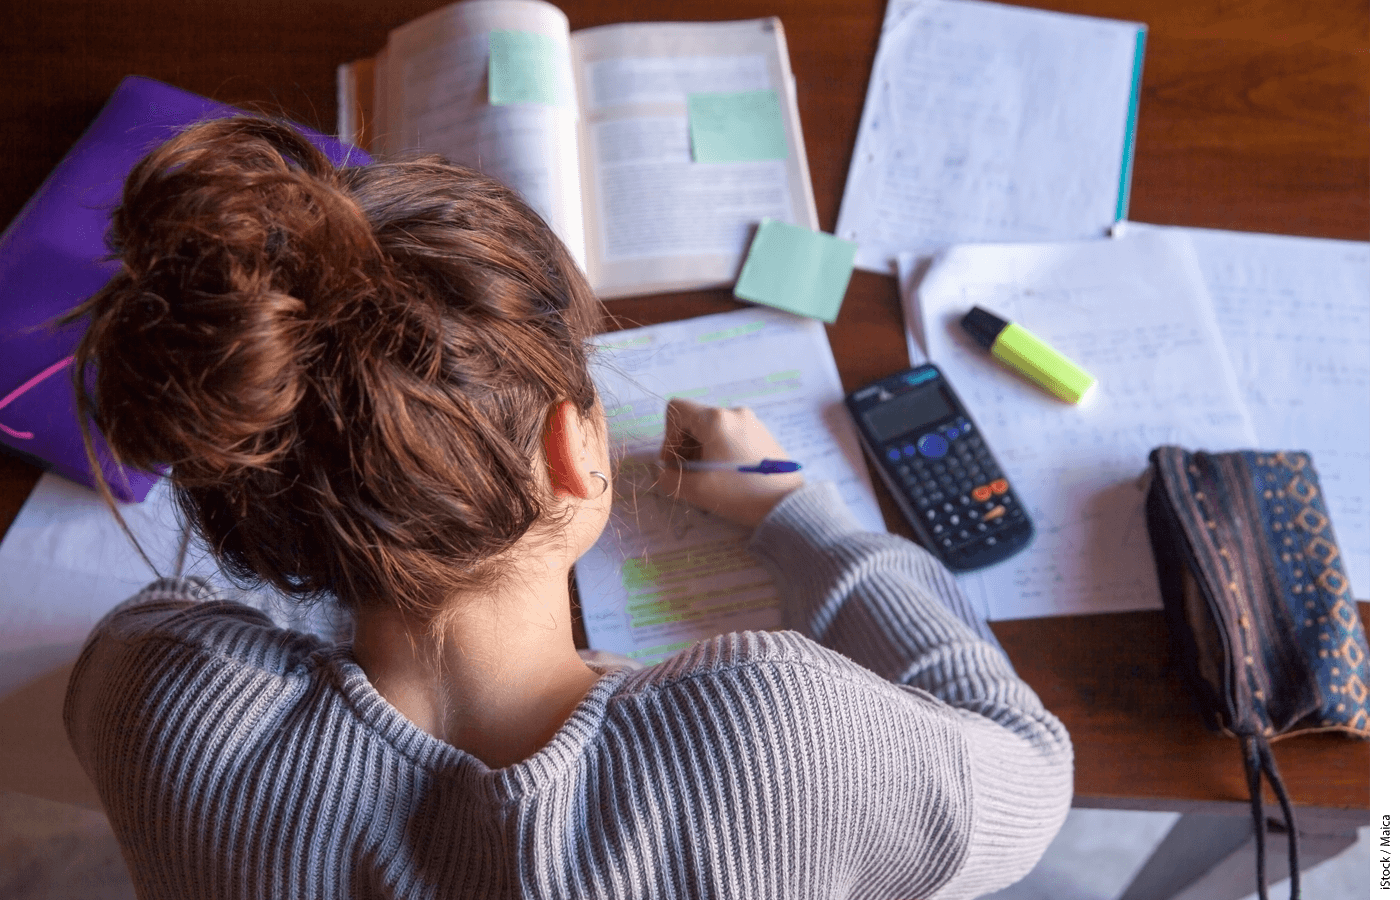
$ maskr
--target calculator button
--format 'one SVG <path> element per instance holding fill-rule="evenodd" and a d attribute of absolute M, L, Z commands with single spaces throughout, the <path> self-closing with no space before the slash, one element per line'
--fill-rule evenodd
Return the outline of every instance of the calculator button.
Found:
<path fill-rule="evenodd" d="M 1007 493 L 1009 489 L 1009 485 L 1006 479 L 1000 478 L 992 482 L 990 486 L 993 493 L 997 495 L 1002 495 Z"/>
<path fill-rule="evenodd" d="M 902 457 L 901 451 L 897 448 L 892 448 L 887 451 L 887 458 L 892 462 L 898 462 Z"/>
<path fill-rule="evenodd" d="M 903 456 L 907 458 L 914 456 L 916 451 L 912 444 L 906 444 L 903 449 Z"/>
<path fill-rule="evenodd" d="M 924 456 L 933 459 L 941 458 L 948 453 L 948 443 L 940 434 L 930 432 L 921 437 L 917 442 L 918 452 Z"/>
<path fill-rule="evenodd" d="M 972 494 L 973 499 L 979 502 L 984 502 L 990 499 L 992 495 L 992 491 L 990 486 L 985 484 L 974 488 Z"/>

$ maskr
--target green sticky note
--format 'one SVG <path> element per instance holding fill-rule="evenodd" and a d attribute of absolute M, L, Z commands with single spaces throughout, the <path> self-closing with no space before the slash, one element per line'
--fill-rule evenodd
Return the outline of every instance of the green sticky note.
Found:
<path fill-rule="evenodd" d="M 733 293 L 740 298 L 834 323 L 851 277 L 857 247 L 855 243 L 772 219 L 764 219 L 753 241 Z"/>
<path fill-rule="evenodd" d="M 777 94 L 770 90 L 730 93 L 700 93 L 686 95 L 694 162 L 705 163 L 738 162 L 787 158 L 788 151 L 782 115 Z"/>
<path fill-rule="evenodd" d="M 488 98 L 491 105 L 504 105 L 528 103 L 554 105 L 559 103 L 557 64 L 559 49 L 554 40 L 546 35 L 531 32 L 492 30 L 489 36 Z"/>

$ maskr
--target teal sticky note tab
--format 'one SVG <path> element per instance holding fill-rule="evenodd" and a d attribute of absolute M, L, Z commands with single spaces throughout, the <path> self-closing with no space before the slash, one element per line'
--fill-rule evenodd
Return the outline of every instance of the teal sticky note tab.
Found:
<path fill-rule="evenodd" d="M 733 293 L 739 298 L 834 323 L 852 274 L 857 245 L 829 234 L 813 231 L 776 220 L 764 219 L 753 241 Z"/>
<path fill-rule="evenodd" d="M 717 163 L 786 159 L 788 150 L 782 114 L 777 94 L 770 90 L 728 93 L 700 93 L 686 95 L 694 162 Z"/>
<path fill-rule="evenodd" d="M 494 30 L 489 35 L 488 99 L 492 105 L 533 104 L 557 105 L 559 101 L 557 61 L 560 52 L 554 40 L 546 35 L 529 32 Z"/>

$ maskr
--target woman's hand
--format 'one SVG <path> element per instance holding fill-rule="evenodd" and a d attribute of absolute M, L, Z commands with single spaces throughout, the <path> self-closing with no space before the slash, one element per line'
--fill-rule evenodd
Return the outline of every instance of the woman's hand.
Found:
<path fill-rule="evenodd" d="M 752 527 L 760 523 L 780 500 L 803 484 L 802 476 L 796 473 L 764 474 L 718 470 L 682 471 L 683 460 L 743 464 L 756 463 L 764 459 L 787 459 L 786 452 L 752 411 L 746 408 L 720 409 L 677 398 L 668 403 L 658 489 L 739 524 Z"/>

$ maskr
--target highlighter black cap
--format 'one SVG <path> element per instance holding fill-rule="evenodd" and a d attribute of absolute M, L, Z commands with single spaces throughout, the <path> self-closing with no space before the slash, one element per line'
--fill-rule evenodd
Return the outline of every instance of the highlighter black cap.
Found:
<path fill-rule="evenodd" d="M 971 310 L 961 321 L 961 326 L 984 348 L 990 350 L 994 342 L 1009 323 L 1005 320 L 978 306 L 974 306 Z"/>

